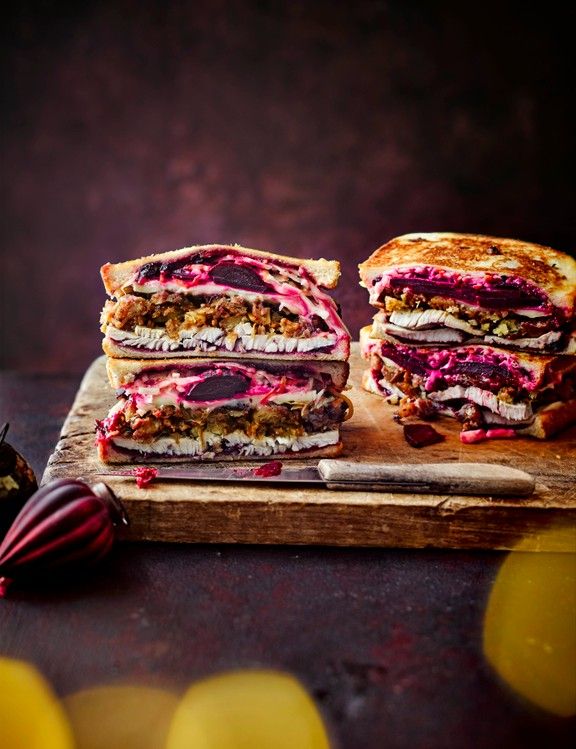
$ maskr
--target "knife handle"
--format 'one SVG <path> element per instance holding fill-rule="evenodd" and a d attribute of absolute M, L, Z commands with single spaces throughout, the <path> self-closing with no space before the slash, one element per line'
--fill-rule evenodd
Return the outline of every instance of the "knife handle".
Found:
<path fill-rule="evenodd" d="M 527 496 L 533 493 L 535 486 L 535 479 L 529 474 L 520 470 L 498 464 L 471 463 L 391 464 L 361 463 L 331 459 L 321 459 L 318 464 L 318 473 L 330 489 L 356 489 L 363 490 L 443 494 L 484 495 L 504 495 Z"/>

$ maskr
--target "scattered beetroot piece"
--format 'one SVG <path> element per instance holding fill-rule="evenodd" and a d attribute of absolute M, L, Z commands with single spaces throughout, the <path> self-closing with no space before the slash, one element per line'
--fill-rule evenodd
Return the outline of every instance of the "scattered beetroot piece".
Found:
<path fill-rule="evenodd" d="M 141 489 L 146 487 L 156 478 L 158 474 L 158 470 L 156 468 L 141 466 L 134 469 L 133 473 L 136 479 L 137 487 Z"/>
<path fill-rule="evenodd" d="M 252 475 L 260 477 L 268 477 L 280 475 L 282 471 L 282 463 L 279 461 L 271 461 L 260 466 L 252 470 Z"/>
<path fill-rule="evenodd" d="M 409 424 L 403 426 L 404 436 L 409 445 L 416 448 L 428 446 L 442 441 L 446 438 L 440 433 L 438 433 L 430 424 Z"/>

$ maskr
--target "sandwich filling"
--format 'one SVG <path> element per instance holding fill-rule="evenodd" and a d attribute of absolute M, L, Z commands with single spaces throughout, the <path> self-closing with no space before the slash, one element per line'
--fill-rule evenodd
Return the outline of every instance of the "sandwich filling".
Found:
<path fill-rule="evenodd" d="M 339 425 L 352 414 L 351 404 L 336 388 L 329 375 L 300 368 L 292 368 L 281 374 L 276 366 L 269 371 L 232 363 L 220 363 L 214 367 L 202 366 L 168 370 L 164 367 L 142 373 L 121 389 L 118 402 L 103 421 L 98 423 L 97 436 L 101 454 L 105 460 L 110 447 L 161 457 L 183 456 L 212 458 L 223 455 L 265 456 L 284 452 L 299 451 L 339 443 Z"/>
<path fill-rule="evenodd" d="M 544 364 L 536 364 L 533 357 L 503 351 L 484 346 L 462 346 L 455 348 L 421 348 L 391 342 L 387 340 L 364 339 L 362 354 L 371 364 L 364 383 L 369 389 L 404 405 L 411 404 L 414 415 L 429 415 L 435 412 L 457 417 L 467 430 L 492 425 L 520 428 L 530 425 L 539 409 L 557 401 L 568 401 L 576 398 L 576 361 L 569 357 L 547 357 Z"/>
<path fill-rule="evenodd" d="M 208 351 L 283 353 L 329 352 L 344 341 L 347 348 L 349 335 L 340 318 L 337 306 L 331 297 L 321 290 L 304 268 L 297 268 L 274 261 L 252 258 L 224 248 L 220 251 L 200 252 L 187 258 L 167 263 L 151 262 L 141 267 L 129 283 L 116 293 L 116 300 L 106 302 L 101 319 L 103 332 L 119 346 L 133 350 L 176 352 L 189 350 Z"/>
<path fill-rule="evenodd" d="M 418 266 L 391 271 L 376 278 L 370 289 L 370 302 L 383 310 L 376 317 L 375 324 L 380 330 L 403 340 L 429 344 L 474 341 L 508 345 L 529 350 L 554 351 L 561 347 L 569 334 L 567 330 L 568 317 L 563 310 L 553 305 L 547 295 L 530 281 L 511 275 L 488 273 L 461 274 L 430 266 Z"/>

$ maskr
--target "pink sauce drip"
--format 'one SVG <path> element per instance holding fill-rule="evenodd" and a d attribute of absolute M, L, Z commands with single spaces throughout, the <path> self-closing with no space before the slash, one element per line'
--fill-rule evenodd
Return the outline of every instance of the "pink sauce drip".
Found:
<path fill-rule="evenodd" d="M 155 480 L 158 474 L 158 470 L 155 468 L 143 466 L 139 466 L 133 470 L 133 475 L 135 476 L 136 480 L 137 487 L 140 489 L 147 487 L 151 482 Z"/>
<path fill-rule="evenodd" d="M 471 444 L 492 439 L 508 439 L 515 438 L 519 436 L 516 430 L 508 428 L 495 428 L 486 430 L 480 429 L 462 431 L 460 434 L 460 441 L 465 444 Z"/>
<path fill-rule="evenodd" d="M 260 477 L 268 477 L 280 475 L 282 471 L 282 462 L 278 461 L 271 461 L 260 466 L 256 468 L 252 469 L 252 475 Z"/>

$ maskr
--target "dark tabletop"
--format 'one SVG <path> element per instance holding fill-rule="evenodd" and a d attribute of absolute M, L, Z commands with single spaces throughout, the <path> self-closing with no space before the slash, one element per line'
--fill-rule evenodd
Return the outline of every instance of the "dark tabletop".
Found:
<path fill-rule="evenodd" d="M 574 735 L 574 721 L 554 717 L 528 704 L 497 677 L 481 653 L 483 615 L 493 581 L 506 555 L 501 553 L 320 548 L 146 544 L 120 545 L 99 569 L 75 580 L 12 589 L 10 597 L 0 602 L 0 654 L 34 662 L 61 696 L 95 684 L 126 682 L 180 689 L 203 676 L 236 668 L 264 667 L 288 671 L 297 677 L 315 698 L 337 746 L 346 749 L 381 747 L 463 747 L 568 746 Z M 29 459 L 40 478 L 80 379 L 74 376 L 0 375 L 0 420 L 11 421 L 9 441 Z"/>

